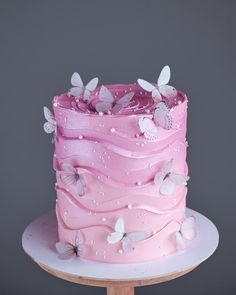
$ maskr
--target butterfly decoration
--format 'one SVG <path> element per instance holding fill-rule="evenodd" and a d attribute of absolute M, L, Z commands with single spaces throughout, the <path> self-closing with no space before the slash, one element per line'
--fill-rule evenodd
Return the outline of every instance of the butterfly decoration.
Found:
<path fill-rule="evenodd" d="M 43 107 L 44 115 L 44 116 L 47 121 L 47 122 L 44 123 L 43 127 L 45 132 L 49 134 L 51 133 L 55 133 L 54 134 L 52 141 L 52 144 L 55 140 L 56 130 L 56 122 L 53 115 L 49 109 L 45 106 Z"/>
<path fill-rule="evenodd" d="M 187 241 L 192 240 L 196 235 L 196 222 L 194 217 L 192 216 L 190 216 L 185 219 L 181 225 L 180 230 L 175 233 L 175 237 L 177 246 L 177 249 L 181 250 L 185 248 L 186 246 Z"/>
<path fill-rule="evenodd" d="M 156 185 L 160 185 L 160 189 L 159 190 L 161 194 L 167 196 L 171 195 L 174 191 L 176 185 L 186 184 L 186 183 L 189 179 L 189 177 L 185 175 L 173 173 L 171 171 L 173 164 L 173 159 L 170 160 L 165 162 L 162 168 L 161 167 L 161 171 L 157 172 L 154 178 L 154 182 Z"/>
<path fill-rule="evenodd" d="M 167 97 L 174 97 L 177 95 L 177 91 L 173 86 L 167 85 L 170 79 L 171 74 L 170 69 L 171 68 L 167 65 L 165 66 L 164 66 L 157 80 L 157 84 L 155 85 L 148 82 L 146 80 L 140 79 L 137 80 L 138 84 L 145 90 L 152 93 L 152 98 L 153 98 L 155 102 L 159 102 L 162 100 L 162 96 Z"/>
<path fill-rule="evenodd" d="M 69 94 L 74 96 L 77 98 L 83 96 L 83 100 L 89 102 L 91 98 L 91 92 L 93 92 L 96 88 L 98 84 L 98 77 L 94 78 L 87 83 L 87 85 L 84 85 L 79 73 L 75 72 L 72 76 L 71 79 L 71 83 L 73 87 L 69 90 Z"/>
<path fill-rule="evenodd" d="M 114 114 L 118 113 L 121 109 L 127 106 L 133 97 L 134 96 L 134 92 L 130 92 L 124 95 L 124 96 L 117 100 L 115 100 L 112 94 L 108 88 L 104 86 L 101 86 L 99 93 L 99 99 L 97 103 L 96 104 L 95 108 L 97 112 L 107 113 L 110 112 Z"/>
<path fill-rule="evenodd" d="M 147 236 L 146 232 L 142 231 L 125 232 L 124 220 L 120 217 L 116 222 L 115 227 L 115 232 L 112 232 L 107 238 L 108 243 L 110 244 L 114 244 L 121 241 L 122 245 L 122 248 L 124 252 L 130 252 L 134 251 L 135 248 L 133 244 L 134 243 L 145 239 Z"/>
<path fill-rule="evenodd" d="M 145 117 L 141 117 L 138 122 L 139 129 L 142 134 L 143 132 L 144 137 L 148 139 L 149 140 L 156 140 L 158 136 L 157 132 L 157 128 L 154 122 L 149 118 Z"/>
<path fill-rule="evenodd" d="M 86 185 L 84 180 L 82 176 L 78 173 L 77 169 L 68 163 L 62 163 L 61 165 L 61 169 L 62 171 L 60 175 L 61 181 L 66 185 L 75 185 L 76 187 L 77 192 L 79 196 L 83 196 L 85 193 Z"/>
<path fill-rule="evenodd" d="M 58 256 L 61 260 L 70 259 L 74 257 L 74 256 L 81 257 L 83 256 L 84 249 L 83 244 L 83 238 L 82 233 L 78 230 L 76 234 L 75 241 L 74 245 L 70 243 L 64 242 L 57 242 L 55 245 L 57 251 L 59 255 Z"/>
<path fill-rule="evenodd" d="M 170 109 L 167 106 L 163 101 L 161 101 L 156 105 L 154 113 L 154 120 L 155 124 L 162 127 L 163 128 L 168 130 L 171 129 L 172 125 L 172 118 L 170 113 Z"/>

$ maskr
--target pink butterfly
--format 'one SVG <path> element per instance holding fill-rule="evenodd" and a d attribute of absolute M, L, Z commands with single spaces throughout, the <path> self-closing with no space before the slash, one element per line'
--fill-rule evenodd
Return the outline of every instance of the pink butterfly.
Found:
<path fill-rule="evenodd" d="M 134 96 L 134 92 L 130 92 L 126 94 L 118 100 L 115 100 L 112 94 L 107 87 L 103 86 L 101 86 L 99 93 L 99 99 L 95 107 L 97 112 L 100 112 L 105 113 L 110 112 L 114 114 L 118 113 L 121 109 L 127 106 L 133 97 Z"/>
<path fill-rule="evenodd" d="M 64 260 L 66 259 L 70 259 L 75 256 L 81 257 L 82 256 L 83 256 L 84 249 L 83 244 L 83 237 L 80 231 L 78 230 L 76 234 L 75 240 L 75 244 L 74 245 L 70 243 L 64 242 L 57 242 L 55 245 L 56 249 L 58 253 L 59 258 Z"/>
<path fill-rule="evenodd" d="M 164 66 L 157 80 L 157 84 L 155 85 L 152 84 L 146 81 L 147 80 L 139 79 L 137 80 L 138 84 L 145 90 L 152 93 L 152 98 L 157 102 L 161 101 L 162 100 L 162 96 L 167 97 L 175 97 L 177 94 L 177 90 L 173 87 L 169 85 L 167 85 L 170 79 L 171 74 L 170 69 L 171 68 L 167 65 L 165 66 Z"/>
<path fill-rule="evenodd" d="M 162 195 L 166 195 L 167 196 L 171 195 L 174 191 L 176 185 L 184 184 L 184 186 L 189 179 L 189 177 L 184 175 L 178 174 L 171 172 L 172 167 L 173 163 L 173 159 L 170 160 L 164 163 L 163 167 L 162 167 L 160 172 L 157 172 L 157 173 L 154 178 L 154 182 L 156 185 L 160 185 L 160 189 L 159 190 Z"/>
<path fill-rule="evenodd" d="M 177 249 L 181 250 L 185 248 L 188 240 L 192 240 L 196 235 L 196 222 L 194 217 L 192 216 L 186 218 L 181 225 L 180 229 L 179 231 L 175 233 L 176 242 L 177 246 Z"/>
<path fill-rule="evenodd" d="M 157 128 L 153 121 L 149 118 L 145 117 L 143 117 L 139 119 L 138 124 L 140 132 L 144 134 L 144 137 L 148 139 L 149 140 L 156 140 L 158 136 L 157 132 Z"/>
<path fill-rule="evenodd" d="M 56 131 L 56 122 L 53 115 L 49 109 L 48 109 L 45 105 L 43 109 L 44 112 L 44 116 L 47 121 L 47 122 L 44 123 L 43 127 L 45 132 L 49 134 L 51 133 L 55 133 L 53 134 L 52 143 L 55 141 Z"/>
<path fill-rule="evenodd" d="M 85 193 L 85 189 L 86 187 L 85 182 L 82 176 L 83 175 L 79 175 L 77 169 L 69 164 L 70 163 L 62 163 L 61 165 L 61 169 L 62 171 L 60 175 L 61 181 L 66 185 L 75 185 L 77 189 L 77 192 L 79 196 L 83 196 Z"/>
<path fill-rule="evenodd" d="M 156 105 L 154 113 L 154 122 L 158 125 L 165 129 L 171 129 L 172 125 L 172 118 L 170 112 L 170 110 L 163 101 L 161 101 Z"/>
<path fill-rule="evenodd" d="M 116 222 L 115 227 L 115 232 L 112 232 L 107 238 L 107 240 L 109 244 L 113 244 L 121 241 L 122 245 L 122 248 L 124 252 L 130 252 L 134 251 L 135 248 L 133 244 L 134 243 L 145 239 L 147 236 L 146 232 L 142 231 L 125 232 L 124 220 L 120 217 Z"/>
<path fill-rule="evenodd" d="M 97 77 L 89 81 L 87 85 L 84 86 L 83 82 L 79 74 L 80 73 L 75 72 L 72 76 L 71 79 L 71 83 L 73 87 L 69 90 L 69 94 L 74 96 L 78 98 L 83 95 L 83 99 L 86 101 L 90 101 L 91 93 L 92 92 L 95 90 L 98 84 L 98 80 L 99 81 Z"/>

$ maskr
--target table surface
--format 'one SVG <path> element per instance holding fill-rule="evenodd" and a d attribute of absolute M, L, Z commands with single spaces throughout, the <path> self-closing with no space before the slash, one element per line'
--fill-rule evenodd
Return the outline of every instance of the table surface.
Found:
<path fill-rule="evenodd" d="M 87 285 L 100 286 L 104 287 L 125 286 L 133 287 L 138 286 L 148 285 L 170 280 L 183 275 L 189 272 L 211 256 L 218 246 L 219 238 L 218 232 L 214 224 L 207 218 L 201 214 L 191 209 L 187 209 L 187 216 L 193 215 L 196 219 L 197 235 L 195 239 L 189 243 L 188 247 L 184 251 L 180 251 L 154 261 L 135 264 L 114 264 L 94 262 L 75 257 L 70 260 L 60 260 L 55 249 L 55 244 L 58 240 L 57 229 L 57 222 L 55 212 L 50 212 L 33 221 L 25 230 L 22 237 L 22 244 L 25 251 L 39 266 L 48 272 L 58 277 L 69 281 Z"/>

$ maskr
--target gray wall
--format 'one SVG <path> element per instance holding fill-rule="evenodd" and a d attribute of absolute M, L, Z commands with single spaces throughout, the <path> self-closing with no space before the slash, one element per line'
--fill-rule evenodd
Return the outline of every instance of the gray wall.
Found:
<path fill-rule="evenodd" d="M 86 81 L 97 74 L 102 84 L 134 82 L 140 75 L 150 81 L 156 78 L 162 66 L 169 63 L 173 73 L 171 84 L 187 92 L 189 98 L 188 121 L 188 138 L 189 144 L 188 157 L 191 179 L 189 183 L 188 206 L 208 216 L 217 226 L 221 235 L 220 246 L 213 256 L 193 272 L 176 280 L 158 285 L 139 288 L 136 294 L 177 294 L 233 294 L 236 290 L 236 283 L 233 275 L 236 243 L 235 232 L 235 207 L 236 203 L 235 184 L 235 150 L 236 145 L 235 134 L 235 71 L 236 67 L 235 56 L 236 47 L 235 28 L 235 1 L 179 1 L 75 1 L 0 1 L 0 27 L 1 115 L 1 204 L 0 208 L 1 250 L 1 259 L 0 294 L 14 294 L 77 294 L 87 292 L 98 294 L 106 294 L 104 289 L 73 284 L 53 277 L 44 272 L 25 255 L 21 247 L 21 235 L 25 227 L 34 219 L 54 207 L 55 198 L 54 183 L 55 178 L 52 168 L 53 147 L 50 143 L 50 138 L 44 134 L 42 127 L 43 121 L 42 105 L 50 106 L 50 98 L 68 89 L 70 76 L 75 71 L 79 71 Z"/>

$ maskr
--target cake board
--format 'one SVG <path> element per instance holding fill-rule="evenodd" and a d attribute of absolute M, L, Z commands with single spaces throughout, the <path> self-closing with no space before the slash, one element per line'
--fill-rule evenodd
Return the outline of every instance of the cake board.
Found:
<path fill-rule="evenodd" d="M 207 218 L 201 214 L 191 209 L 187 209 L 186 216 L 194 216 L 196 219 L 197 236 L 188 246 L 185 250 L 177 252 L 157 260 L 143 263 L 131 264 L 116 264 L 96 262 L 86 260 L 76 257 L 69 260 L 60 260 L 55 249 L 55 244 L 58 240 L 56 215 L 54 211 L 48 213 L 40 217 L 31 223 L 25 230 L 22 237 L 22 245 L 24 250 L 32 260 L 38 264 L 43 269 L 49 273 L 59 278 L 76 283 L 80 284 L 107 288 L 107 295 L 134 295 L 134 288 L 136 287 L 160 283 L 177 278 L 191 271 L 212 255 L 218 246 L 219 238 L 218 232 L 214 224 Z"/>

